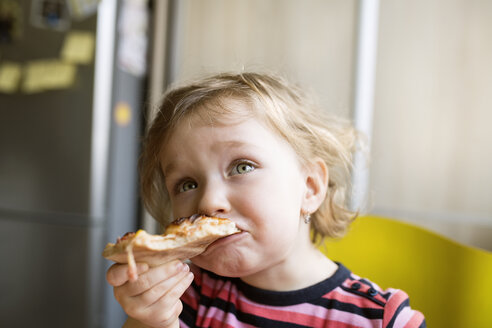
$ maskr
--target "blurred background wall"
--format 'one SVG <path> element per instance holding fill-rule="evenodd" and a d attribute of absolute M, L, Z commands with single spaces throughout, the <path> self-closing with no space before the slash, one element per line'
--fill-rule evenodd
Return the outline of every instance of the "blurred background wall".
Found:
<path fill-rule="evenodd" d="M 492 116 L 491 106 L 492 74 L 492 2 L 477 0 L 432 0 L 428 1 L 380 0 L 379 9 L 373 128 L 369 169 L 369 188 L 362 211 L 385 215 L 417 223 L 466 244 L 492 249 L 492 173 L 488 168 L 492 167 L 492 134 L 487 127 Z M 281 72 L 316 93 L 327 111 L 351 119 L 353 115 L 359 13 L 360 1 L 335 0 L 281 1 L 210 0 L 204 1 L 173 1 L 166 14 L 171 18 L 172 33 L 168 34 L 168 54 L 174 58 L 168 62 L 167 71 L 168 82 L 184 81 L 200 75 L 223 70 L 255 69 Z"/>
<path fill-rule="evenodd" d="M 185 80 L 201 74 L 220 71 L 262 70 L 282 73 L 311 89 L 320 99 L 323 104 L 337 115 L 350 116 L 350 106 L 352 94 L 356 19 L 356 2 L 341 0 L 329 1 L 319 0 L 299 1 L 295 0 L 251 1 L 223 0 L 201 1 L 186 0 L 180 2 L 178 26 L 179 38 L 175 44 L 178 48 L 175 65 L 175 80 Z"/>
<path fill-rule="evenodd" d="M 0 4 L 17 3 L 24 9 L 12 42 L 0 43 L 0 211 L 0 257 L 3 263 L 16 263 L 0 271 L 0 326 L 13 326 L 17 323 L 50 327 L 120 327 L 125 318 L 104 279 L 105 263 L 99 255 L 104 244 L 139 226 L 157 231 L 156 223 L 139 209 L 136 178 L 136 159 L 145 119 L 150 118 L 166 86 L 218 71 L 256 70 L 277 72 L 304 86 L 318 96 L 320 102 L 328 112 L 353 120 L 356 89 L 360 12 L 361 2 L 376 4 L 377 29 L 372 132 L 370 136 L 369 186 L 361 212 L 380 214 L 417 223 L 466 244 L 492 250 L 492 132 L 488 127 L 492 117 L 492 64 L 492 1 L 480 0 L 158 0 L 45 1 L 27 0 L 0 0 Z M 10 80 L 1 78 L 4 63 L 24 65 L 31 61 L 59 58 L 66 37 L 77 31 L 88 32 L 95 40 L 94 62 L 78 63 L 72 80 L 56 88 L 26 92 L 22 87 L 12 92 Z M 59 28 L 41 27 L 32 18 L 33 9 L 46 4 L 85 4 L 89 10 L 87 16 L 71 18 L 66 10 L 63 18 L 70 23 Z M 101 83 L 99 72 L 104 70 L 107 78 Z M 23 316 L 26 311 L 35 315 Z"/>
<path fill-rule="evenodd" d="M 380 7 L 380 25 L 376 83 L 373 147 L 371 167 L 371 193 L 372 211 L 416 222 L 462 242 L 492 250 L 492 131 L 489 124 L 492 119 L 492 64 L 492 1 L 468 0 L 395 1 L 383 0 Z"/>

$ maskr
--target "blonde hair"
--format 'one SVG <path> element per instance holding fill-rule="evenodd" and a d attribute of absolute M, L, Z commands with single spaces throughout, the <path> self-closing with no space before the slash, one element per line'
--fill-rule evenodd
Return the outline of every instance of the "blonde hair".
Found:
<path fill-rule="evenodd" d="M 236 114 L 224 102 L 228 100 L 237 100 L 249 104 L 254 116 L 262 119 L 274 131 L 288 141 L 298 155 L 301 163 L 306 164 L 315 158 L 321 158 L 327 165 L 329 172 L 328 190 L 326 198 L 318 210 L 311 215 L 313 234 L 313 242 L 328 237 L 342 237 L 356 214 L 346 207 L 346 196 L 350 189 L 350 176 L 353 152 L 356 144 L 357 133 L 349 122 L 326 115 L 302 90 L 277 76 L 264 74 L 243 72 L 238 74 L 221 74 L 199 80 L 185 86 L 173 89 L 165 94 L 158 111 L 146 135 L 140 160 L 141 186 L 142 200 L 149 213 L 163 225 L 167 224 L 171 213 L 170 202 L 159 160 L 163 143 L 173 130 L 177 123 L 184 118 L 189 118 L 191 113 L 198 113 L 211 120 L 215 120 L 219 117 Z"/>

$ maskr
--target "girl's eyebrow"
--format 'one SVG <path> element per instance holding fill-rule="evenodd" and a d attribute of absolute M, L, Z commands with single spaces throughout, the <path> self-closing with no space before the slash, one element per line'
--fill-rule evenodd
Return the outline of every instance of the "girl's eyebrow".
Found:
<path fill-rule="evenodd" d="M 220 146 L 223 147 L 223 146 L 231 148 L 242 147 L 246 145 L 246 143 L 241 141 L 231 140 L 227 141 L 220 141 L 216 143 L 216 146 Z M 216 148 L 215 146 L 214 148 Z"/>
<path fill-rule="evenodd" d="M 176 166 L 177 165 L 173 162 L 170 163 L 163 167 L 162 171 L 165 177 L 169 175 L 169 173 L 175 170 Z"/>
<path fill-rule="evenodd" d="M 261 149 L 262 147 L 252 143 L 248 143 L 247 141 L 233 140 L 228 140 L 226 141 L 221 141 L 217 142 L 215 146 L 212 148 L 220 148 L 218 147 L 224 148 L 222 147 L 231 148 L 245 148 L 245 147 L 257 149 Z"/>
<path fill-rule="evenodd" d="M 212 148 L 224 148 L 222 147 L 231 148 L 241 148 L 248 147 L 258 149 L 262 149 L 259 146 L 242 141 L 236 140 L 228 140 L 226 141 L 221 141 L 217 142 L 215 146 Z M 175 170 L 178 166 L 175 161 L 171 161 L 171 162 L 165 165 L 162 170 L 165 177 L 167 176 Z"/>

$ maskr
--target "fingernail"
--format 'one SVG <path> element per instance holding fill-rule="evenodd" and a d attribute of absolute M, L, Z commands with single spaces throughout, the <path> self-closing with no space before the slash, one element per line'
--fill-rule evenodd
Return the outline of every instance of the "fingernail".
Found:
<path fill-rule="evenodd" d="M 186 265 L 183 262 L 179 261 L 177 261 L 175 265 L 176 270 L 180 271 L 184 269 L 182 268 Z"/>

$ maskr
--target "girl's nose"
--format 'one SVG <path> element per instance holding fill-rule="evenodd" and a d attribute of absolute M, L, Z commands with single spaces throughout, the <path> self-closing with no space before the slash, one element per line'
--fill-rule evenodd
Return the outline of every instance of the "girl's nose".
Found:
<path fill-rule="evenodd" d="M 202 190 L 199 201 L 198 206 L 198 213 L 207 215 L 212 216 L 229 213 L 231 209 L 231 206 L 227 196 L 227 192 L 225 187 L 220 183 L 214 182 L 216 183 L 208 183 Z"/>

